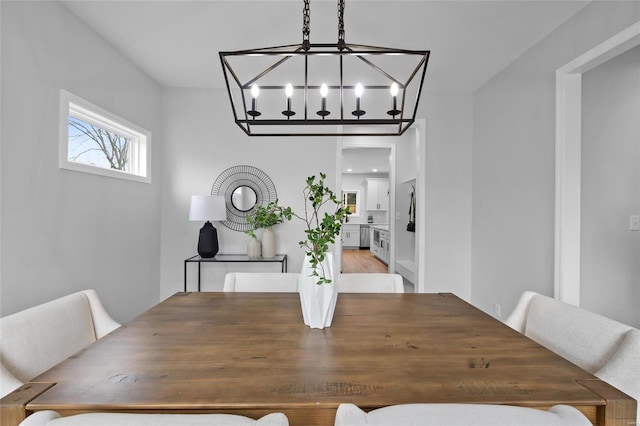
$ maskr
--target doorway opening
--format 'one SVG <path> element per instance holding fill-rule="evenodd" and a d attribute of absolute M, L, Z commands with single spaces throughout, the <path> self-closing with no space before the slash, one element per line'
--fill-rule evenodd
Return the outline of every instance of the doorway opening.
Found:
<path fill-rule="evenodd" d="M 640 44 L 640 23 L 639 21 L 560 68 L 556 72 L 556 144 L 555 239 L 554 278 L 554 297 L 569 304 L 580 306 L 581 196 L 581 188 L 582 172 L 581 168 L 582 122 L 582 74 Z"/>
<path fill-rule="evenodd" d="M 425 292 L 427 287 L 423 278 L 426 267 L 426 245 L 425 223 L 426 219 L 425 176 L 426 146 L 426 124 L 424 119 L 418 119 L 415 128 L 410 129 L 402 136 L 390 138 L 339 138 L 336 151 L 336 187 L 340 192 L 346 204 L 355 207 L 356 213 L 343 226 L 340 238 L 336 240 L 335 249 L 336 266 L 343 272 L 343 252 L 347 255 L 371 252 L 372 247 L 385 248 L 387 252 L 381 255 L 387 262 L 381 262 L 377 256 L 376 261 L 387 267 L 387 273 L 396 273 L 402 276 L 406 292 Z M 350 156 L 360 167 L 367 167 L 366 160 L 368 153 L 380 155 L 381 159 L 378 164 L 388 165 L 388 177 L 377 175 L 368 177 L 374 183 L 376 178 L 381 179 L 384 183 L 368 186 L 366 181 L 367 177 L 355 182 L 349 180 L 358 169 L 354 166 L 349 166 Z M 369 249 L 360 249 L 360 244 L 355 242 L 361 232 L 354 225 L 361 227 L 369 226 Z M 355 272 L 367 273 L 366 267 L 358 266 L 346 273 Z M 374 167 L 380 172 L 382 166 L 377 168 L 370 164 L 363 172 L 373 172 Z M 379 195 L 367 197 L 369 191 Z M 386 199 L 385 193 L 388 193 L 388 206 L 384 204 Z M 379 193 L 384 194 L 380 203 Z M 386 224 L 388 229 L 379 229 Z M 372 231 L 378 228 L 377 235 Z"/>
<path fill-rule="evenodd" d="M 344 224 L 341 238 L 342 250 L 342 261 L 341 268 L 343 273 L 385 273 L 393 269 L 391 258 L 393 247 L 390 228 L 390 220 L 394 215 L 391 192 L 394 186 L 393 161 L 393 148 L 388 146 L 342 146 L 340 168 L 342 202 L 349 207 L 352 213 Z"/>

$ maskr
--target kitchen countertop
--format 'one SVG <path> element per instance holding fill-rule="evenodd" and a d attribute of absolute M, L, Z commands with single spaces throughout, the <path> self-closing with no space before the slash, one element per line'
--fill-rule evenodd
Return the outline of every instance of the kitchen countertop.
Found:
<path fill-rule="evenodd" d="M 359 223 L 347 222 L 342 224 L 344 226 L 354 225 L 355 226 L 363 226 L 372 228 L 376 228 L 380 229 L 387 230 L 389 229 L 389 225 L 386 223 Z"/>
<path fill-rule="evenodd" d="M 387 224 L 370 224 L 370 227 L 388 231 L 389 229 L 389 225 Z"/>

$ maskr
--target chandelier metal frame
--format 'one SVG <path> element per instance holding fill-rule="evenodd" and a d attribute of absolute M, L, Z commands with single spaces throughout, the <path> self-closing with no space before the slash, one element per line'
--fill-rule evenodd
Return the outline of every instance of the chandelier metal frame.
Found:
<path fill-rule="evenodd" d="M 304 0 L 303 19 L 303 42 L 298 44 L 234 51 L 220 51 L 219 55 L 235 122 L 248 136 L 400 136 L 414 123 L 423 88 L 430 51 L 426 50 L 411 50 L 345 43 L 344 33 L 344 0 L 338 0 L 338 43 L 310 43 L 310 15 L 309 0 Z M 261 79 L 291 59 L 302 56 L 304 63 L 304 83 L 299 85 L 278 84 L 256 85 Z M 338 56 L 339 70 L 339 83 L 328 86 L 309 83 L 309 60 L 315 57 Z M 344 60 L 348 57 L 355 57 L 384 79 L 389 81 L 389 85 L 372 84 L 362 85 L 346 84 L 344 80 Z M 364 90 L 388 90 L 391 86 L 393 104 L 383 117 L 368 118 L 365 111 L 360 107 L 360 96 Z M 256 105 L 257 94 L 262 90 L 287 92 L 286 110 L 279 112 L 282 118 L 264 118 Z M 417 64 L 408 74 L 408 78 L 401 81 L 370 60 L 380 55 L 407 56 L 414 57 Z M 243 81 L 231 65 L 233 58 L 241 57 L 245 59 L 259 56 L 273 58 L 274 62 L 266 68 L 261 68 Z M 326 110 L 326 90 L 339 91 L 339 109 L 337 118 L 330 117 L 331 112 Z M 301 90 L 304 97 L 302 111 L 291 111 L 290 97 L 293 90 Z M 324 91 L 321 110 L 309 107 L 310 91 Z M 344 105 L 345 93 L 354 89 L 357 97 L 356 109 L 352 111 Z M 407 108 L 408 90 L 411 83 L 414 91 L 411 108 Z M 240 94 L 239 99 L 234 99 L 233 90 Z"/>

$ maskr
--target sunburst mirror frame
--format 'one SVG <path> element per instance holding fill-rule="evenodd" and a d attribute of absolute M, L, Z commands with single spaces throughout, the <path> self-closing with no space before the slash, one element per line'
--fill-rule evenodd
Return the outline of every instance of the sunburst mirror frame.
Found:
<path fill-rule="evenodd" d="M 275 186 L 267 174 L 261 170 L 255 167 L 247 165 L 237 165 L 229 168 L 225 170 L 218 176 L 213 185 L 211 191 L 211 195 L 224 196 L 226 205 L 226 215 L 227 219 L 221 222 L 224 226 L 235 231 L 242 232 L 252 229 L 245 217 L 252 214 L 258 206 L 264 206 L 277 199 L 277 194 Z M 242 187 L 248 187 L 252 189 L 256 196 L 256 202 L 252 207 L 246 210 L 240 210 L 233 202 L 233 195 L 236 190 Z"/>

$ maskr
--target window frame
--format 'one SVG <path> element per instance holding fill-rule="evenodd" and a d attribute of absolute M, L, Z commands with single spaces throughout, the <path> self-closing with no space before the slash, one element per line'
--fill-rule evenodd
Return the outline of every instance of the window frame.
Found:
<path fill-rule="evenodd" d="M 347 206 L 346 199 L 349 193 L 350 194 L 355 194 L 356 200 L 355 207 L 356 205 L 356 212 L 352 212 L 350 216 L 351 217 L 362 217 L 361 206 L 361 201 L 360 190 L 358 189 L 344 189 L 343 191 L 342 189 L 343 207 Z"/>
<path fill-rule="evenodd" d="M 61 88 L 60 95 L 60 116 L 59 155 L 59 168 L 74 171 L 115 178 L 145 183 L 151 183 L 151 132 L 76 95 Z M 70 116 L 130 139 L 129 154 L 130 171 L 124 171 L 101 167 L 75 161 L 69 159 L 69 139 L 68 122 Z"/>

